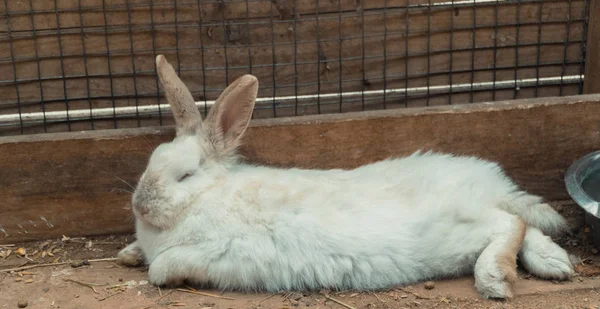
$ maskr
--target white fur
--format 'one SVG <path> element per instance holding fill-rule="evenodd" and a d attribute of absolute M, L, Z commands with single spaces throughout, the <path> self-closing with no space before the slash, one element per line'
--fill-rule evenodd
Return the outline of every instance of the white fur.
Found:
<path fill-rule="evenodd" d="M 350 170 L 321 170 L 281 169 L 243 164 L 214 154 L 216 147 L 209 147 L 206 128 L 201 125 L 195 135 L 179 135 L 173 142 L 162 145 L 155 151 L 133 197 L 134 212 L 136 216 L 137 243 L 149 267 L 149 280 L 156 285 L 179 285 L 185 280 L 224 289 L 277 291 L 327 288 L 364 290 L 385 288 L 436 278 L 453 277 L 475 272 L 476 288 L 486 297 L 507 297 L 511 294 L 497 260 L 509 239 L 515 223 L 521 217 L 529 226 L 521 255 L 529 271 L 544 278 L 567 279 L 572 271 L 566 252 L 541 233 L 554 234 L 566 228 L 564 219 L 538 198 L 519 190 L 497 164 L 471 157 L 459 157 L 431 152 L 414 154 L 408 157 L 385 160 Z M 193 174 L 179 183 L 178 178 L 187 173 Z M 123 255 L 138 253 L 128 247 Z M 146 215 L 135 209 L 147 209 Z"/>
<path fill-rule="evenodd" d="M 193 199 L 179 222 L 168 230 L 160 230 L 142 221 L 137 222 L 138 241 L 150 266 L 150 279 L 157 284 L 170 283 L 172 276 L 202 283 L 210 283 L 224 289 L 265 290 L 336 288 L 341 289 L 377 289 L 434 278 L 456 276 L 471 273 L 480 254 L 493 241 L 493 226 L 506 224 L 506 219 L 494 216 L 505 202 L 521 194 L 495 164 L 477 159 L 427 153 L 414 155 L 404 159 L 387 160 L 349 171 L 319 171 L 292 169 L 288 170 L 244 165 L 203 167 L 198 176 L 170 190 L 176 197 L 187 191 Z M 531 271 L 544 277 L 564 279 L 569 276 L 548 276 L 548 272 L 569 273 L 570 267 L 567 257 L 559 267 Z M 567 256 L 564 251 L 553 243 L 550 254 Z M 504 291 L 486 293 L 494 297 L 503 297 Z"/>
<path fill-rule="evenodd" d="M 547 236 L 546 236 L 537 228 L 530 227 L 527 231 L 519 257 L 524 267 L 532 273 L 544 278 L 562 280 L 568 279 L 572 274 L 572 266 L 567 252 L 563 250 Z"/>

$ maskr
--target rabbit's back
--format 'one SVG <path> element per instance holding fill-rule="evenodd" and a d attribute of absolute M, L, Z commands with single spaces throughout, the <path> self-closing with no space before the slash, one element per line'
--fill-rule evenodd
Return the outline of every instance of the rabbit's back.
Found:
<path fill-rule="evenodd" d="M 410 156 L 379 161 L 351 170 L 309 170 L 295 169 L 285 170 L 265 168 L 249 168 L 232 179 L 239 195 L 252 196 L 251 202 L 256 202 L 262 207 L 279 211 L 288 207 L 297 211 L 302 209 L 323 212 L 332 212 L 356 216 L 356 212 L 372 213 L 378 209 L 389 214 L 394 213 L 404 215 L 405 208 L 412 209 L 446 211 L 471 207 L 494 207 L 509 198 L 518 188 L 506 175 L 498 164 L 474 157 L 460 157 L 444 154 L 418 152 Z"/>

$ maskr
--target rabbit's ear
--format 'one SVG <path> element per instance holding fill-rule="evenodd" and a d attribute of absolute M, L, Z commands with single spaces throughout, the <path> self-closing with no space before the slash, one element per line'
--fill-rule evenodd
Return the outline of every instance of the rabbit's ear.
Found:
<path fill-rule="evenodd" d="M 169 64 L 163 55 L 156 56 L 156 66 L 159 78 L 163 86 L 166 93 L 166 97 L 171 107 L 171 110 L 175 120 L 177 129 L 177 136 L 184 135 L 193 135 L 199 130 L 202 122 L 200 113 L 189 90 L 177 75 L 171 64 Z"/>
<path fill-rule="evenodd" d="M 258 81 L 256 77 L 252 75 L 243 75 L 237 79 L 226 88 L 216 101 L 214 106 L 211 109 L 206 119 L 206 128 L 212 140 L 220 146 L 221 150 L 228 154 L 234 151 L 237 147 L 243 134 L 248 126 L 252 115 L 258 91 Z"/>

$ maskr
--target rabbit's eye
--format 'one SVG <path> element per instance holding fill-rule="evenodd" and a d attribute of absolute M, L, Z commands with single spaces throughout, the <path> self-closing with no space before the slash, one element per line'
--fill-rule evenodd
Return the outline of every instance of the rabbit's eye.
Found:
<path fill-rule="evenodd" d="M 181 182 L 191 176 L 192 176 L 192 173 L 187 173 L 185 174 L 178 179 L 178 182 Z"/>

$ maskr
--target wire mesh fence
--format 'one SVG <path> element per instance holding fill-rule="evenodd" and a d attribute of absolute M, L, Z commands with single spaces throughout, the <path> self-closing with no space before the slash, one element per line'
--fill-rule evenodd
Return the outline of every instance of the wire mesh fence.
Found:
<path fill-rule="evenodd" d="M 259 78 L 260 90 L 254 118 L 262 118 L 394 108 L 455 104 L 523 98 L 580 94 L 582 90 L 588 10 L 588 0 L 316 0 L 24 0 L 20 1 L 4 0 L 0 8 L 0 135 L 121 128 L 172 124 L 155 72 L 154 59 L 157 54 L 164 54 L 190 89 L 201 111 L 206 112 L 225 86 L 242 74 L 251 73 Z"/>

